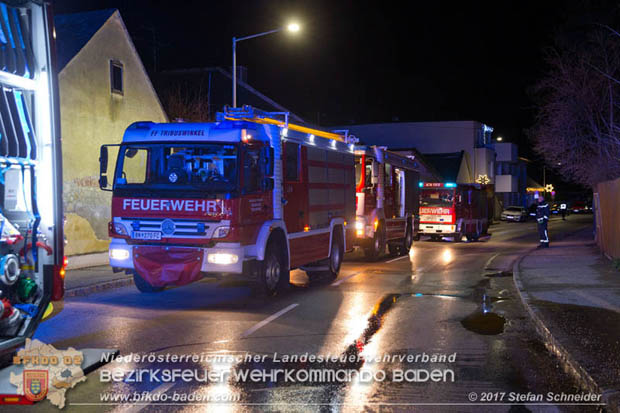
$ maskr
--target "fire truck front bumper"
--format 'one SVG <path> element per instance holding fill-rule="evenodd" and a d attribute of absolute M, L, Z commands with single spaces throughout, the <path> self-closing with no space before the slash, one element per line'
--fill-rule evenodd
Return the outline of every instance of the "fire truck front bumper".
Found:
<path fill-rule="evenodd" d="M 244 247 L 237 243 L 219 243 L 212 248 L 201 248 L 204 254 L 200 271 L 204 273 L 226 273 L 243 274 L 243 263 L 245 258 Z M 121 269 L 130 270 L 135 268 L 133 260 L 133 251 L 134 245 L 130 245 L 123 239 L 113 238 L 109 248 L 109 262 L 112 267 Z M 166 245 L 161 245 L 162 250 L 166 248 Z M 189 249 L 196 249 L 196 247 L 186 247 Z"/>
<path fill-rule="evenodd" d="M 419 232 L 421 234 L 433 235 L 440 234 L 448 236 L 453 235 L 456 231 L 456 225 L 440 224 L 420 223 Z"/>

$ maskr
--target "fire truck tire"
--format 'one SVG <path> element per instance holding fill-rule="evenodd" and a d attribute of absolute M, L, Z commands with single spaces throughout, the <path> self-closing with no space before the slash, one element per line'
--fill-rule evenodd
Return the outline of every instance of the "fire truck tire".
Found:
<path fill-rule="evenodd" d="M 400 255 L 406 255 L 409 253 L 413 241 L 413 237 L 411 225 L 407 225 L 406 233 L 402 243 L 399 247 L 399 251 Z"/>
<path fill-rule="evenodd" d="M 133 271 L 133 275 L 134 283 L 138 290 L 142 293 L 155 293 L 163 291 L 166 288 L 164 287 L 153 286 L 149 283 L 141 276 L 135 271 Z"/>
<path fill-rule="evenodd" d="M 342 231 L 341 227 L 335 227 L 334 232 L 332 238 L 332 244 L 330 254 L 328 261 L 328 268 L 327 274 L 328 278 L 332 280 L 337 278 L 340 270 L 343 259 L 344 251 L 344 245 Z"/>
<path fill-rule="evenodd" d="M 281 246 L 277 240 L 270 240 L 266 250 L 264 260 L 258 263 L 258 272 L 256 282 L 256 289 L 259 294 L 269 296 L 273 296 L 289 287 L 290 277 L 290 273 L 287 267 L 285 254 L 281 252 L 287 250 Z"/>
<path fill-rule="evenodd" d="M 368 247 L 364 248 L 364 252 L 367 259 L 376 260 L 384 253 L 386 245 L 386 240 L 385 231 L 384 227 L 383 222 L 380 222 L 374 235 L 372 242 Z"/>

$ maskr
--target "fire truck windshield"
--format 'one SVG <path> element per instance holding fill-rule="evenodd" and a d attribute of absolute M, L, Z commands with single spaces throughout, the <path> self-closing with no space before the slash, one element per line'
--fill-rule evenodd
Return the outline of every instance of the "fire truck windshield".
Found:
<path fill-rule="evenodd" d="M 121 146 L 114 184 L 115 189 L 141 189 L 172 190 L 176 192 L 180 190 L 196 190 L 210 192 L 224 192 L 233 190 L 237 187 L 238 155 L 237 145 L 224 144 L 133 144 Z"/>
<path fill-rule="evenodd" d="M 426 189 L 421 192 L 420 206 L 429 207 L 452 207 L 454 199 L 454 190 L 428 190 Z"/>

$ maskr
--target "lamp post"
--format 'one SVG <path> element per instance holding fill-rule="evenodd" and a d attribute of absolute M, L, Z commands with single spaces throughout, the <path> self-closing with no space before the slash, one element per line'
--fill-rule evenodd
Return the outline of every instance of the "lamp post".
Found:
<path fill-rule="evenodd" d="M 237 42 L 267 35 L 279 32 L 285 29 L 290 32 L 294 33 L 300 30 L 299 24 L 295 23 L 291 23 L 285 28 L 281 28 L 275 29 L 257 34 L 241 37 L 240 38 L 234 37 L 232 39 L 232 52 L 233 56 L 232 71 L 232 82 L 233 90 L 232 88 L 233 100 L 233 107 L 237 107 L 236 78 L 236 46 Z"/>

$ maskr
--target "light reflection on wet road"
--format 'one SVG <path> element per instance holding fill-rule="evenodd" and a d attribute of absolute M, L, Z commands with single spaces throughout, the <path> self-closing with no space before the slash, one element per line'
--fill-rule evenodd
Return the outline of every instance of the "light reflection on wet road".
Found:
<path fill-rule="evenodd" d="M 510 272 L 512 259 L 521 251 L 536 244 L 535 224 L 521 224 L 502 224 L 492 227 L 493 235 L 489 241 L 460 243 L 420 241 L 415 243 L 408 257 L 387 257 L 376 263 L 366 262 L 359 253 L 348 255 L 337 283 L 310 283 L 302 271 L 293 271 L 291 291 L 274 299 L 254 298 L 245 284 L 234 281 L 220 283 L 206 282 L 168 290 L 158 295 L 143 295 L 131 287 L 66 300 L 64 310 L 57 316 L 41 325 L 35 337 L 59 347 L 77 347 L 120 348 L 121 354 L 150 352 L 184 354 L 206 352 L 273 354 L 360 354 L 366 361 L 385 355 L 412 355 L 424 353 L 457 354 L 456 363 L 438 363 L 430 365 L 455 369 L 456 381 L 445 383 L 351 383 L 347 385 L 328 383 L 241 385 L 233 383 L 196 384 L 178 382 L 164 391 L 216 396 L 226 394 L 239 395 L 240 404 L 220 403 L 208 405 L 87 406 L 70 403 L 96 403 L 100 392 L 112 390 L 124 394 L 157 389 L 161 383 L 121 384 L 109 385 L 99 382 L 97 373 L 90 374 L 87 382 L 69 391 L 67 412 L 181 411 L 185 412 L 266 410 L 270 403 L 276 411 L 354 411 L 379 409 L 382 403 L 465 403 L 461 406 L 424 406 L 423 411 L 480 411 L 480 407 L 466 405 L 470 391 L 548 391 L 570 385 L 538 342 L 515 295 L 511 276 L 501 276 L 501 271 Z M 365 369 L 374 374 L 381 370 L 428 368 L 428 363 L 364 362 L 345 366 L 354 369 Z M 241 367 L 233 363 L 185 363 L 183 368 L 231 369 Z M 550 229 L 570 231 L 591 223 L 574 219 L 565 223 L 553 221 Z M 180 367 L 174 364 L 141 363 L 124 365 L 124 369 Z M 267 362 L 243 366 L 265 370 L 274 364 Z M 56 411 L 46 401 L 35 411 Z M 339 366 L 307 363 L 293 368 Z M 386 407 L 392 410 L 406 410 L 405 405 Z M 499 406 L 496 411 L 508 411 L 511 406 Z M 269 318 L 289 307 L 287 311 L 275 318 Z"/>

